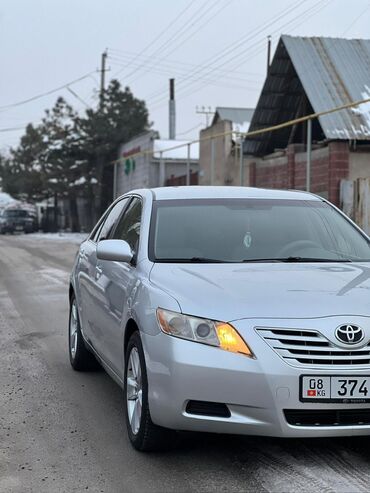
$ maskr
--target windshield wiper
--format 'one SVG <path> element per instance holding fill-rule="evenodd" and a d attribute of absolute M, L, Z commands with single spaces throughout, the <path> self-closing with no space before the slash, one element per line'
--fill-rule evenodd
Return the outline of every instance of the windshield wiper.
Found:
<path fill-rule="evenodd" d="M 161 258 L 157 259 L 157 262 L 174 263 L 229 263 L 229 261 L 204 257 L 193 257 L 189 258 Z"/>
<path fill-rule="evenodd" d="M 273 262 L 290 263 L 322 263 L 353 262 L 349 259 L 342 259 L 314 258 L 308 257 L 292 256 L 288 256 L 290 257 L 276 258 L 252 259 L 243 259 L 243 263 Z"/>

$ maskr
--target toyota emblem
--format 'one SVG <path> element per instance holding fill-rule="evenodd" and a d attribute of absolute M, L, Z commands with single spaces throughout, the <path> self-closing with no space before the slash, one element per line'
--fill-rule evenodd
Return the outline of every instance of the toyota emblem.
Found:
<path fill-rule="evenodd" d="M 342 325 L 337 328 L 335 333 L 336 337 L 340 342 L 348 344 L 354 344 L 358 343 L 364 339 L 364 333 L 363 329 L 355 325 Z"/>

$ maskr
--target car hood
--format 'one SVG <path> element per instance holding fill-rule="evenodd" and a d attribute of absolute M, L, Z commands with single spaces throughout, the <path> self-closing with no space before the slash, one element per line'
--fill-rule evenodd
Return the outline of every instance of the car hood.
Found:
<path fill-rule="evenodd" d="M 229 321 L 246 318 L 311 318 L 344 315 L 370 316 L 370 263 L 309 263 L 295 264 L 291 263 L 235 264 L 177 264 L 155 263 L 150 274 L 150 281 L 177 299 L 183 313 L 224 321 Z"/>

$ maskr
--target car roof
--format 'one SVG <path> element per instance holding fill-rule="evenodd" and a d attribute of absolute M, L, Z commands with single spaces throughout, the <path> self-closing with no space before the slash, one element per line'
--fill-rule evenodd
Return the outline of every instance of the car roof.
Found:
<path fill-rule="evenodd" d="M 315 201 L 322 200 L 321 198 L 308 192 L 291 190 L 283 190 L 267 189 L 247 187 L 221 186 L 179 186 L 177 187 L 162 187 L 149 189 L 153 196 L 154 200 L 192 199 L 221 198 L 249 198 L 272 199 L 308 200 Z M 129 193 L 136 193 L 143 195 L 148 193 L 148 189 L 134 190 Z"/>

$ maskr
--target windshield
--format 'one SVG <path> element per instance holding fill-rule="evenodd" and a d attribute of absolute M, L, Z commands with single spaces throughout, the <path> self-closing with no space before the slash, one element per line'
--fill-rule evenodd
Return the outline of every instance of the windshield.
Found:
<path fill-rule="evenodd" d="M 3 216 L 8 217 L 16 218 L 17 217 L 27 217 L 27 211 L 21 210 L 6 210 L 5 212 L 4 210 Z"/>
<path fill-rule="evenodd" d="M 154 201 L 149 247 L 149 256 L 152 261 L 163 262 L 205 262 L 312 261 L 370 261 L 370 246 L 368 240 L 344 217 L 331 206 L 321 201 L 246 199 L 187 199 Z"/>

